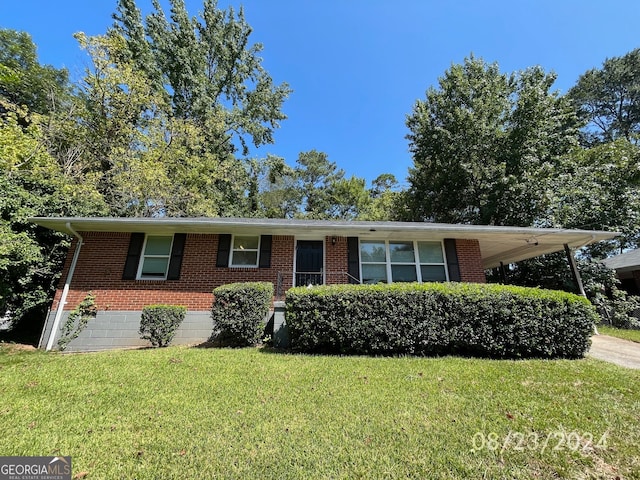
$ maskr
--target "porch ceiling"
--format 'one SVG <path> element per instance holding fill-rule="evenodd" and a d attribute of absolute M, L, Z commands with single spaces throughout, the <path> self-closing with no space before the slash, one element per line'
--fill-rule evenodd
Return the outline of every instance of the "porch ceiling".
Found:
<path fill-rule="evenodd" d="M 77 232 L 142 232 L 154 234 L 167 233 L 219 233 L 289 235 L 307 238 L 316 237 L 320 240 L 326 236 L 356 236 L 364 239 L 431 240 L 442 240 L 446 238 L 475 239 L 479 241 L 484 268 L 496 267 L 501 263 L 507 264 L 562 250 L 564 244 L 576 248 L 618 236 L 618 232 L 498 226 L 488 226 L 407 222 L 374 222 L 352 221 L 226 218 L 125 218 L 35 217 L 29 220 L 47 228 L 70 234 Z"/>

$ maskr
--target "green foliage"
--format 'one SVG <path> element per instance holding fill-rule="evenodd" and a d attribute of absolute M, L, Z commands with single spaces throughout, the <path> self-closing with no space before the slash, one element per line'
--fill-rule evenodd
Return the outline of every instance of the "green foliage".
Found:
<path fill-rule="evenodd" d="M 249 191 L 250 211 L 267 218 L 352 219 L 388 219 L 391 215 L 393 192 L 390 191 L 397 183 L 392 175 L 381 176 L 379 185 L 374 184 L 371 190 L 367 189 L 365 179 L 354 176 L 345 179 L 343 170 L 339 169 L 335 163 L 330 161 L 325 153 L 313 150 L 299 154 L 295 167 L 288 167 L 281 158 L 270 156 L 261 160 L 251 160 L 249 164 L 250 187 Z"/>
<path fill-rule="evenodd" d="M 102 201 L 92 184 L 70 174 L 74 160 L 67 162 L 68 158 L 57 157 L 48 136 L 51 129 L 52 117 L 42 116 L 43 112 L 53 115 L 54 106 L 68 103 L 68 90 L 66 71 L 39 65 L 36 54 L 36 48 L 28 34 L 9 30 L 0 30 L 0 159 L 0 284 L 0 314 L 10 312 L 12 330 L 9 334 L 10 339 L 26 342 L 36 342 L 59 276 L 69 242 L 63 235 L 35 227 L 26 220 L 31 216 L 89 215 L 104 212 Z"/>
<path fill-rule="evenodd" d="M 620 289 L 620 282 L 617 278 L 615 271 L 606 267 L 603 263 L 582 257 L 577 260 L 577 266 L 581 276 L 586 296 L 596 308 L 602 322 L 622 328 L 639 328 L 640 324 L 635 316 L 640 306 L 640 298 L 628 295 L 624 290 Z M 571 272 L 564 252 L 542 256 L 514 264 L 507 271 L 506 283 L 511 284 L 579 293 Z M 502 281 L 495 272 L 489 272 L 488 280 L 494 282 Z"/>
<path fill-rule="evenodd" d="M 405 203 L 405 192 L 399 189 L 398 182 L 395 176 L 391 174 L 386 173 L 380 175 L 373 180 L 369 193 L 369 200 L 361 210 L 357 218 L 358 220 L 379 221 L 389 221 L 403 218 L 402 210 Z"/>
<path fill-rule="evenodd" d="M 414 164 L 409 176 L 408 211 L 403 214 L 408 220 L 491 225 L 532 225 L 546 209 L 549 202 L 550 184 L 558 158 L 577 144 L 577 122 L 570 103 L 551 90 L 556 75 L 545 73 L 539 66 L 508 75 L 500 72 L 497 64 L 489 64 L 472 56 L 461 65 L 453 65 L 439 81 L 439 89 L 428 88 L 425 100 L 418 100 L 407 120 L 409 142 Z"/>
<path fill-rule="evenodd" d="M 229 153 L 212 148 L 212 132 L 220 131 L 222 119 L 211 114 L 205 124 L 172 116 L 166 97 L 156 91 L 143 72 L 121 59 L 124 55 L 126 41 L 113 32 L 109 36 L 87 38 L 79 33 L 77 38 L 90 54 L 94 65 L 87 72 L 77 99 L 76 122 L 70 127 L 76 129 L 75 145 L 83 152 L 84 168 L 97 176 L 96 187 L 109 205 L 112 216 L 202 216 L 241 215 L 246 211 L 244 199 L 247 176 L 242 164 Z"/>
<path fill-rule="evenodd" d="M 583 133 L 585 142 L 589 144 L 610 142 L 620 138 L 636 143 L 640 130 L 640 49 L 635 49 L 623 56 L 609 58 L 605 60 L 601 69 L 591 69 L 580 76 L 576 85 L 567 93 L 578 109 L 582 117 L 588 122 L 587 127 Z"/>
<path fill-rule="evenodd" d="M 637 246 L 640 233 L 640 147 L 624 139 L 620 139 L 589 148 L 577 149 L 565 156 L 561 164 L 557 167 L 553 187 L 552 205 L 546 217 L 549 224 L 569 228 L 590 228 L 600 230 L 610 230 L 623 232 L 621 236 L 608 241 L 602 241 L 585 249 L 585 254 L 597 258 L 603 258 Z"/>
<path fill-rule="evenodd" d="M 57 343 L 59 350 L 64 351 L 70 342 L 78 337 L 85 328 L 90 320 L 96 317 L 97 313 L 97 308 L 95 304 L 95 297 L 90 291 L 85 298 L 68 314 L 68 317 L 61 330 L 61 335 Z"/>
<path fill-rule="evenodd" d="M 580 261 L 579 266 L 585 291 L 590 300 L 595 306 L 602 321 L 617 328 L 632 329 L 640 329 L 640 322 L 636 316 L 640 311 L 640 297 L 629 295 L 620 288 L 620 282 L 616 276 L 615 270 L 609 268 L 599 262 Z"/>
<path fill-rule="evenodd" d="M 66 69 L 56 69 L 48 65 L 42 65 L 38 62 L 36 47 L 28 33 L 7 29 L 0 29 L 0 99 L 4 99 L 5 102 L 25 108 L 32 112 L 43 114 L 49 113 L 52 109 L 54 104 L 62 101 L 66 95 L 68 86 L 67 81 L 68 75 Z M 7 106 L 0 103 L 0 112 L 4 112 Z M 24 117 L 25 125 L 28 118 Z"/>
<path fill-rule="evenodd" d="M 214 302 L 212 306 L 212 315 L 214 326 L 212 339 L 226 346 L 241 347 L 257 345 L 264 329 L 264 320 L 271 306 L 274 292 L 273 284 L 268 282 L 247 282 L 228 284 L 214 289 Z"/>
<path fill-rule="evenodd" d="M 33 216 L 90 215 L 102 212 L 102 201 L 89 186 L 66 176 L 57 162 L 47 151 L 41 140 L 43 119 L 37 115 L 30 115 L 29 126 L 22 126 L 18 116 L 25 111 L 19 109 L 14 112 L 9 112 L 0 123 L 0 224 L 0 317 L 7 311 L 11 312 L 13 335 L 17 341 L 36 342 L 41 326 L 61 272 L 69 241 L 64 235 L 37 227 L 27 220 Z"/>
<path fill-rule="evenodd" d="M 299 182 L 299 191 L 304 211 L 304 217 L 314 219 L 322 219 L 331 218 L 330 210 L 333 205 L 332 198 L 332 189 L 334 185 L 344 179 L 344 170 L 338 169 L 335 162 L 329 161 L 327 154 L 323 152 L 319 152 L 315 150 L 305 152 L 301 152 L 298 157 L 297 162 L 296 171 Z"/>
<path fill-rule="evenodd" d="M 587 299 L 564 292 L 494 285 L 468 284 L 391 284 L 393 285 L 319 287 L 311 289 L 295 288 L 288 291 L 286 298 L 286 319 L 290 334 L 292 348 L 298 351 L 385 355 L 410 354 L 418 355 L 467 354 L 503 358 L 524 357 L 573 358 L 582 357 L 589 348 L 591 335 L 597 316 Z"/>
<path fill-rule="evenodd" d="M 296 170 L 285 163 L 283 158 L 267 154 L 266 158 L 249 160 L 248 165 L 250 180 L 249 196 L 250 210 L 257 216 L 268 218 L 293 218 L 300 209 L 302 196 L 298 186 L 298 178 Z"/>
<path fill-rule="evenodd" d="M 206 0 L 200 17 L 189 17 L 183 0 L 172 0 L 170 16 L 166 17 L 158 1 L 153 3 L 153 12 L 144 19 L 134 0 L 120 0 L 114 17 L 115 23 L 106 35 L 88 38 L 82 34 L 77 35 L 79 42 L 89 53 L 93 64 L 87 71 L 79 90 L 71 124 L 75 134 L 71 143 L 76 151 L 82 152 L 84 171 L 96 176 L 96 188 L 106 200 L 113 216 L 243 216 L 257 213 L 254 176 L 234 154 L 239 145 L 247 155 L 249 142 L 256 146 L 273 142 L 273 132 L 285 117 L 280 108 L 290 91 L 286 84 L 276 86 L 262 66 L 258 55 L 263 46 L 249 42 L 251 30 L 241 10 L 237 16 L 231 8 L 226 11 L 218 10 L 215 2 Z"/>
<path fill-rule="evenodd" d="M 640 330 L 640 320 L 637 315 L 640 313 L 640 297 L 629 295 L 624 291 L 617 288 L 609 293 L 600 293 L 592 300 L 598 311 L 602 320 L 611 326 L 622 329 L 631 329 Z"/>
<path fill-rule="evenodd" d="M 171 305 L 151 305 L 143 308 L 141 316 L 139 331 L 140 339 L 149 340 L 154 347 L 165 347 L 169 345 L 175 335 L 178 328 L 184 319 L 186 312 L 186 307 Z"/>
<path fill-rule="evenodd" d="M 578 290 L 573 279 L 565 252 L 559 252 L 540 256 L 510 265 L 506 270 L 506 276 L 505 283 L 520 286 L 558 290 L 563 290 L 569 292 L 579 294 Z M 487 273 L 487 280 L 493 283 L 497 283 L 502 281 L 497 272 L 494 270 Z"/>
<path fill-rule="evenodd" d="M 221 122 L 217 130 L 210 130 L 210 141 L 208 148 L 217 154 L 232 153 L 235 140 L 242 146 L 242 155 L 248 155 L 247 136 L 255 147 L 273 142 L 273 132 L 286 117 L 280 109 L 291 91 L 286 83 L 276 85 L 261 65 L 262 61 L 259 55 L 263 47 L 258 43 L 252 45 L 249 38 L 252 30 L 245 20 L 242 8 L 237 14 L 231 7 L 225 11 L 218 9 L 215 0 L 205 0 L 200 17 L 190 17 L 182 0 L 171 0 L 170 17 L 166 16 L 157 0 L 153 1 L 153 12 L 143 20 L 134 0 L 120 0 L 112 31 L 126 40 L 126 49 L 118 56 L 129 61 L 149 79 L 149 84 L 171 102 L 171 117 L 186 120 L 191 120 L 204 127 L 213 118 Z"/>

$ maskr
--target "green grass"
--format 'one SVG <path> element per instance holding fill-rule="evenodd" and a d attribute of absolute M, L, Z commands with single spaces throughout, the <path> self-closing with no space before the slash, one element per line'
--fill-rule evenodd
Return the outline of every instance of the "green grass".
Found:
<path fill-rule="evenodd" d="M 611 326 L 601 324 L 597 326 L 599 334 L 607 335 L 640 343 L 640 330 L 633 330 L 616 328 Z"/>
<path fill-rule="evenodd" d="M 571 361 L 499 361 L 459 358 L 382 358 L 285 355 L 254 349 L 195 349 L 172 347 L 168 349 L 123 351 L 87 354 L 0 351 L 0 451 L 4 455 L 72 455 L 74 473 L 88 472 L 87 478 L 181 478 L 443 478 L 611 478 L 640 479 L 640 373 L 591 359 Z M 589 437 L 599 440 L 605 440 L 595 447 L 588 444 Z"/>

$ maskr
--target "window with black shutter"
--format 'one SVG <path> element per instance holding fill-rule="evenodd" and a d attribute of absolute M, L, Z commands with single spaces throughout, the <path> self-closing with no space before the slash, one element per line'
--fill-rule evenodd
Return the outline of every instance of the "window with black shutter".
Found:
<path fill-rule="evenodd" d="M 142 233 L 132 233 L 122 279 L 129 280 L 135 279 L 142 280 L 179 280 L 186 237 L 186 234 L 164 235 L 146 235 Z"/>

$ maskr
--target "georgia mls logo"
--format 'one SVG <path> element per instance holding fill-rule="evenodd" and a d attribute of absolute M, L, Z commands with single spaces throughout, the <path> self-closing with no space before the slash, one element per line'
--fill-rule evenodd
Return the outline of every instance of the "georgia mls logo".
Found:
<path fill-rule="evenodd" d="M 0 480 L 71 480 L 71 456 L 61 457 L 55 457 L 0 457 Z"/>

